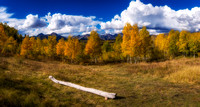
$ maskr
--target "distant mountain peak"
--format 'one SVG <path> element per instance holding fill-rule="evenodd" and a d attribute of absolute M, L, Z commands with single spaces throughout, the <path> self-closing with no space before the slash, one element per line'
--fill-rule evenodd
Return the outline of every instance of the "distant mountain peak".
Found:
<path fill-rule="evenodd" d="M 41 39 L 45 39 L 46 38 L 47 40 L 48 36 L 56 36 L 58 41 L 59 39 L 64 38 L 66 41 L 67 37 L 62 36 L 54 32 L 50 33 L 52 34 L 45 34 L 41 33 L 36 36 L 37 37 L 39 37 Z M 118 34 L 105 34 L 103 35 L 99 35 L 102 40 L 114 40 Z M 79 40 L 88 40 L 88 38 L 90 35 L 91 34 L 88 34 L 84 35 L 78 35 L 73 37 L 77 37 Z"/>

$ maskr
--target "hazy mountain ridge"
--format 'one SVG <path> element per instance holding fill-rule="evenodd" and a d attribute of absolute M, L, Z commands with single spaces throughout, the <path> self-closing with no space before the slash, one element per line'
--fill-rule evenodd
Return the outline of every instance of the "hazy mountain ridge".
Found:
<path fill-rule="evenodd" d="M 48 38 L 48 36 L 56 36 L 58 41 L 59 39 L 64 38 L 66 41 L 67 37 L 65 37 L 56 33 L 52 32 L 54 33 L 49 34 L 45 34 L 41 33 L 36 36 L 33 37 L 40 37 L 38 38 L 43 39 Z M 114 40 L 118 34 L 105 34 L 103 35 L 99 35 L 102 40 Z M 91 34 L 88 34 L 84 35 L 78 35 L 73 37 L 77 37 L 79 40 L 87 40 L 90 35 Z"/>

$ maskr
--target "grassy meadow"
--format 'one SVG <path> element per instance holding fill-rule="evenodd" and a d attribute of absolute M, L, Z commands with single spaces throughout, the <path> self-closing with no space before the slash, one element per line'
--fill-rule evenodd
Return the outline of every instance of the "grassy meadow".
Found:
<path fill-rule="evenodd" d="M 196 107 L 200 106 L 200 58 L 180 58 L 163 62 L 155 62 L 147 63 L 143 62 L 136 64 L 129 64 L 125 63 L 101 65 L 72 65 L 56 61 L 36 61 L 15 57 L 0 57 L 0 104 L 2 107 L 7 106 L 99 106 L 97 107 L 106 106 L 154 106 L 192 106 Z M 93 88 L 109 92 L 117 93 L 117 98 L 112 100 L 113 99 L 106 100 L 100 96 L 82 91 L 52 82 L 47 76 L 53 75 L 57 80 L 67 81 L 87 87 Z"/>

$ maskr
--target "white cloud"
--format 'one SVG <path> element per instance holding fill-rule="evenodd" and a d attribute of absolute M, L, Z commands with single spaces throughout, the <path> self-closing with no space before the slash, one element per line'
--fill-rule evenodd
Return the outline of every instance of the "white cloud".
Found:
<path fill-rule="evenodd" d="M 43 27 L 47 25 L 45 21 L 46 20 L 40 19 L 39 20 L 38 15 L 34 15 L 30 14 L 28 16 L 27 15 L 23 25 L 22 24 L 22 28 L 39 28 Z"/>
<path fill-rule="evenodd" d="M 120 16 L 118 15 L 117 15 L 110 21 L 101 23 L 101 28 L 106 30 L 111 29 L 122 29 L 125 24 L 125 23 L 129 22 L 129 23 L 133 24 L 137 23 L 139 27 L 146 26 L 152 30 L 153 29 L 155 29 L 152 33 L 156 33 L 156 31 L 155 30 L 169 29 L 182 30 L 191 30 L 189 31 L 199 30 L 200 28 L 200 9 L 199 7 L 195 7 L 190 10 L 187 9 L 181 10 L 176 11 L 167 6 L 152 6 L 152 4 L 145 4 L 140 1 L 141 0 L 137 0 L 135 1 L 131 1 L 129 7 L 125 10 L 121 12 Z"/>
<path fill-rule="evenodd" d="M 11 13 L 7 13 L 6 11 L 6 7 L 0 7 L 0 21 L 5 21 L 14 14 Z"/>
<path fill-rule="evenodd" d="M 93 20 L 97 17 L 92 16 L 88 17 L 81 16 L 77 16 L 62 14 L 58 13 L 51 15 L 51 13 L 47 13 L 49 14 L 44 17 L 48 20 L 47 21 L 49 24 L 47 28 L 48 29 L 51 31 L 53 31 L 57 33 L 67 33 L 72 34 L 76 33 L 91 32 L 89 31 L 94 30 L 96 29 L 96 25 L 100 22 L 96 21 Z"/>
<path fill-rule="evenodd" d="M 146 26 L 151 34 L 156 34 L 160 33 L 167 32 L 171 29 L 179 30 L 200 31 L 200 7 L 195 7 L 190 10 L 186 9 L 176 11 L 167 6 L 154 6 L 151 4 L 144 4 L 139 0 L 131 1 L 128 7 L 123 11 L 122 11 L 120 15 L 115 15 L 110 21 L 104 22 L 100 19 L 93 16 L 89 16 L 87 17 L 79 15 L 69 15 L 58 13 L 53 14 L 49 13 L 45 16 L 40 17 L 37 15 L 33 15 L 31 14 L 27 15 L 25 19 L 20 19 L 12 18 L 13 14 L 6 11 L 6 7 L 0 7 L 0 22 L 7 22 L 11 26 L 26 34 L 32 35 L 36 35 L 40 33 L 50 33 L 55 32 L 63 35 L 67 35 L 72 34 L 72 35 L 87 34 L 93 30 L 103 33 L 115 34 L 116 33 L 121 33 L 124 26 L 127 22 L 133 24 L 138 23 L 139 27 Z M 97 28 L 100 24 L 101 29 Z"/>
<path fill-rule="evenodd" d="M 51 13 L 48 13 L 46 16 L 42 17 L 37 16 L 39 15 L 34 15 L 30 14 L 26 16 L 26 19 L 20 19 L 12 18 L 10 17 L 14 14 L 10 13 L 7 13 L 6 8 L 4 7 L 0 7 L 0 22 L 7 23 L 11 26 L 14 27 L 25 34 L 34 35 L 36 35 L 40 33 L 45 33 L 51 34 L 49 33 L 55 32 L 60 34 L 67 35 L 72 34 L 72 35 L 76 34 L 79 35 L 79 34 L 91 32 L 93 30 L 97 30 L 96 25 L 100 23 L 99 21 L 95 21 L 96 16 L 83 17 L 85 16 L 77 16 L 62 14 L 58 13 L 51 15 Z"/>

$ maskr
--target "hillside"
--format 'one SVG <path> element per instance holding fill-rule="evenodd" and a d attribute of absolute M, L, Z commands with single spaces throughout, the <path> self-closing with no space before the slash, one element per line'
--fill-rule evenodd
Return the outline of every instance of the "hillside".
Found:
<path fill-rule="evenodd" d="M 184 58 L 163 62 L 141 63 L 135 64 L 127 64 L 123 63 L 119 64 L 97 65 L 90 65 L 86 66 L 82 65 L 71 65 L 55 61 L 42 61 L 44 62 L 12 57 L 0 57 L 0 106 L 5 106 L 73 106 L 141 106 L 200 106 L 200 58 Z M 74 83 L 84 86 L 106 91 L 117 93 L 117 98 L 113 100 L 106 100 L 102 97 L 92 94 L 84 92 L 65 86 L 53 83 L 48 77 L 50 75 L 54 76 L 57 79 Z"/>

